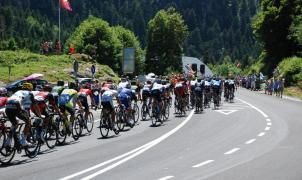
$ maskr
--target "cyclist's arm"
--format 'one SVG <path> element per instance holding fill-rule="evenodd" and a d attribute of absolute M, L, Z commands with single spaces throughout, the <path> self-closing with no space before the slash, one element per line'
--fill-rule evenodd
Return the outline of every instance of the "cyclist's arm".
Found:
<path fill-rule="evenodd" d="M 41 113 L 37 104 L 36 99 L 35 101 L 34 96 L 31 92 L 30 97 L 32 104 L 34 112 L 39 118 L 43 118 L 41 116 Z"/>

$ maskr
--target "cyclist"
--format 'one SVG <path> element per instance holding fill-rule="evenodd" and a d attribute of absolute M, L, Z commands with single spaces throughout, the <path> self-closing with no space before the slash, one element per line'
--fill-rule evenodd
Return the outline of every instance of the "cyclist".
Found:
<path fill-rule="evenodd" d="M 225 101 L 228 101 L 229 97 L 229 80 L 227 76 L 226 79 L 224 81 L 224 93 Z"/>
<path fill-rule="evenodd" d="M 85 86 L 81 87 L 79 93 L 79 99 L 82 105 L 83 107 L 84 105 L 85 112 L 85 116 L 84 114 L 85 119 L 88 119 L 88 116 L 90 112 L 89 109 L 88 100 L 88 96 L 90 97 L 91 103 L 92 104 L 94 105 L 95 104 L 93 96 L 91 89 L 91 85 L 90 83 L 86 83 Z"/>
<path fill-rule="evenodd" d="M 220 99 L 221 87 L 221 80 L 217 77 L 215 77 L 212 81 L 212 85 L 213 93 L 214 97 L 212 98 L 217 98 L 218 102 L 217 101 L 215 102 L 219 104 Z"/>
<path fill-rule="evenodd" d="M 13 94 L 7 101 L 5 112 L 8 118 L 12 124 L 11 130 L 13 130 L 17 127 L 18 123 L 17 119 L 15 118 L 17 117 L 25 122 L 25 126 L 23 132 L 22 134 L 21 132 L 20 144 L 23 146 L 31 146 L 31 145 L 26 139 L 29 134 L 31 126 L 30 113 L 30 109 L 33 108 L 34 112 L 39 116 L 37 117 L 41 118 L 41 115 L 36 102 L 34 98 L 34 95 L 32 91 L 34 86 L 30 83 L 23 83 L 22 88 L 22 90 L 20 90 Z"/>
<path fill-rule="evenodd" d="M 7 96 L 7 89 L 5 88 L 0 88 L 0 115 L 4 115 L 5 110 L 5 106 L 7 102 L 8 97 Z"/>
<path fill-rule="evenodd" d="M 229 79 L 228 88 L 229 93 L 231 93 L 233 98 L 234 98 L 234 92 L 236 87 L 234 86 L 236 86 L 235 81 L 232 77 Z"/>
<path fill-rule="evenodd" d="M 147 102 L 147 101 L 151 94 L 151 90 L 152 84 L 151 80 L 149 80 L 144 84 L 142 92 L 142 96 L 143 102 Z M 151 101 L 150 100 L 148 104 L 150 105 Z"/>
<path fill-rule="evenodd" d="M 117 88 L 118 90 L 119 93 L 123 88 L 126 88 L 129 84 L 129 83 L 126 78 L 122 78 L 120 83 L 119 83 Z M 130 86 L 131 88 L 131 85 Z"/>
<path fill-rule="evenodd" d="M 160 111 L 162 109 L 161 105 L 160 101 L 161 103 L 161 95 L 163 91 L 163 87 L 160 83 L 156 83 L 160 81 L 158 79 L 157 82 L 154 82 L 153 86 L 151 90 L 152 102 L 152 107 L 157 107 L 158 105 Z"/>
<path fill-rule="evenodd" d="M 102 95 L 101 101 L 101 105 L 102 105 L 104 109 L 108 109 L 111 114 L 111 118 L 113 122 L 114 123 L 111 123 L 112 130 L 115 132 L 117 131 L 114 125 L 112 124 L 117 122 L 116 121 L 115 118 L 116 114 L 113 102 L 113 97 L 117 97 L 118 92 L 116 90 L 108 89 L 109 90 L 105 90 Z"/>
<path fill-rule="evenodd" d="M 135 91 L 134 93 L 131 89 L 131 84 L 128 83 L 125 88 L 122 88 L 119 93 L 118 96 L 118 98 L 121 104 L 124 105 L 128 113 L 133 113 L 133 111 L 131 107 L 131 104 L 132 100 L 136 100 L 134 101 L 137 102 L 137 97 L 136 99 Z M 129 123 L 129 119 L 127 120 L 128 122 L 126 123 Z"/>
<path fill-rule="evenodd" d="M 59 97 L 58 103 L 59 107 L 59 108 L 63 114 L 63 120 L 66 126 L 69 127 L 67 130 L 70 135 L 71 131 L 71 127 L 68 124 L 66 120 L 67 120 L 67 115 L 65 114 L 66 110 L 71 116 L 70 117 L 70 123 L 72 124 L 75 118 L 75 108 L 77 103 L 80 109 L 83 109 L 82 106 L 82 105 L 79 99 L 78 98 L 78 91 L 76 91 L 77 86 L 75 83 L 71 82 L 70 82 L 68 88 L 63 90 L 63 91 Z"/>
<path fill-rule="evenodd" d="M 205 83 L 202 79 L 198 78 L 200 79 L 197 79 L 197 81 L 195 85 L 194 91 L 193 91 L 195 95 L 196 99 L 199 98 L 201 99 L 200 106 L 202 106 L 203 97 L 203 93 L 205 85 Z"/>
<path fill-rule="evenodd" d="M 185 95 L 184 79 L 182 78 L 176 83 L 175 87 L 174 92 L 176 100 L 177 101 L 181 103 L 181 105 L 182 109 L 184 105 Z"/>
<path fill-rule="evenodd" d="M 56 103 L 58 103 L 58 98 L 64 89 L 64 81 L 58 81 L 56 86 L 53 87 L 51 92 L 54 97 Z"/>
<path fill-rule="evenodd" d="M 44 122 L 43 120 L 42 130 L 40 136 L 42 141 L 44 142 L 44 134 L 46 133 L 46 129 L 48 125 L 50 116 L 49 111 L 47 107 L 47 103 L 49 103 L 55 111 L 56 112 L 61 116 L 63 114 L 61 114 L 59 109 L 56 104 L 54 96 L 50 92 L 52 91 L 52 87 L 48 85 L 45 85 L 42 90 L 42 91 L 37 94 L 35 94 L 34 98 L 37 103 L 40 114 L 44 115 L 45 117 Z M 31 109 L 37 117 L 38 116 L 39 116 L 36 112 L 33 107 Z"/>
<path fill-rule="evenodd" d="M 211 80 L 212 79 L 208 78 L 204 81 L 204 95 L 205 93 L 204 103 L 205 107 L 209 105 L 209 103 L 211 100 Z"/>

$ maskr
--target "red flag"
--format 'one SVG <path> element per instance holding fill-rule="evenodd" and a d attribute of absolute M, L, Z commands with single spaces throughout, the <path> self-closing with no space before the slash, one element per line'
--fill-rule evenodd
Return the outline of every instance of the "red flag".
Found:
<path fill-rule="evenodd" d="M 71 6 L 68 0 L 60 0 L 60 3 L 63 8 L 69 11 L 73 11 L 72 10 Z"/>

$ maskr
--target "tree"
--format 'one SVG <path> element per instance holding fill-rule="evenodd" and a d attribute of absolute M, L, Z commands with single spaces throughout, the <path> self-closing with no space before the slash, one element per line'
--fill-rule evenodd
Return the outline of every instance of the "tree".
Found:
<path fill-rule="evenodd" d="M 119 61 L 121 55 L 122 45 L 118 38 L 115 35 L 113 30 L 108 23 L 101 19 L 91 16 L 87 20 L 83 21 L 80 25 L 70 37 L 67 41 L 67 45 L 73 44 L 77 52 L 82 52 L 91 55 L 95 52 L 97 62 L 110 66 L 112 69 L 117 70 L 121 67 Z"/>
<path fill-rule="evenodd" d="M 263 48 L 267 55 L 264 59 L 265 64 L 264 71 L 267 72 L 271 72 L 282 59 L 290 56 L 297 55 L 299 48 L 298 43 L 293 39 L 289 38 L 290 31 L 290 27 L 296 17 L 302 13 L 302 0 L 280 0 L 276 1 L 268 0 L 261 0 L 261 11 L 257 15 L 253 22 L 252 26 L 254 30 L 254 33 L 259 42 L 262 42 Z"/>
<path fill-rule="evenodd" d="M 188 35 L 188 29 L 181 15 L 174 8 L 170 8 L 166 10 L 161 10 L 156 14 L 154 18 L 149 21 L 148 26 L 148 38 L 147 42 L 146 63 L 146 68 L 147 72 L 153 72 L 159 74 L 163 74 L 168 69 L 174 71 L 181 71 L 183 47 L 182 47 L 185 39 Z"/>

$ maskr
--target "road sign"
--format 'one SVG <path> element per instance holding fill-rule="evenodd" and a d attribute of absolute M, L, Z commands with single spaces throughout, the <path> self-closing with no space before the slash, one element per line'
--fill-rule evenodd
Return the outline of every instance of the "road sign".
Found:
<path fill-rule="evenodd" d="M 124 74 L 129 73 L 134 73 L 135 71 L 135 48 L 131 48 L 133 47 L 129 48 L 124 48 L 123 53 L 123 65 L 122 63 L 123 70 L 122 68 Z"/>
<path fill-rule="evenodd" d="M 94 75 L 96 71 L 96 68 L 94 64 L 91 66 L 91 73 Z"/>

